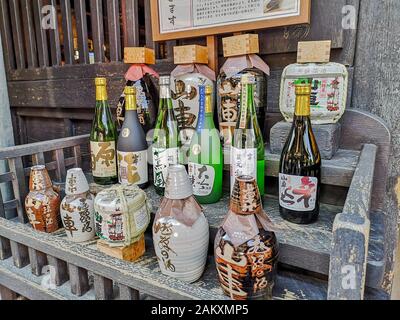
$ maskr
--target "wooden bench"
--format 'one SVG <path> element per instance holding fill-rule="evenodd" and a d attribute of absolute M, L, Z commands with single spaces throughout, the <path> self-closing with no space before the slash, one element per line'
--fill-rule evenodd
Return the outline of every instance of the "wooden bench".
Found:
<path fill-rule="evenodd" d="M 393 240 L 388 238 L 384 228 L 395 221 L 387 221 L 384 203 L 390 147 L 390 134 L 384 123 L 378 118 L 362 111 L 348 110 L 342 120 L 342 137 L 339 151 L 332 160 L 323 161 L 322 180 L 323 184 L 321 216 L 318 222 L 309 226 L 297 226 L 286 222 L 280 217 L 276 189 L 276 178 L 278 174 L 279 155 L 271 154 L 266 147 L 266 175 L 269 187 L 268 194 L 265 200 L 265 209 L 279 228 L 278 236 L 281 250 L 279 274 L 274 292 L 274 299 L 389 299 L 389 293 L 382 289 L 386 271 L 386 244 Z M 68 241 L 63 230 L 50 234 L 38 233 L 27 224 L 22 203 L 27 193 L 27 181 L 30 166 L 45 163 L 55 182 L 63 184 L 67 168 L 87 165 L 87 155 L 88 135 L 7 148 L 0 150 L 0 158 L 8 161 L 10 172 L 0 174 L 0 183 L 10 183 L 14 192 L 13 200 L 0 198 L 0 288 L 3 295 L 12 299 L 16 293 L 30 299 L 226 299 L 219 286 L 211 250 L 216 232 L 227 212 L 229 199 L 227 194 L 219 204 L 205 206 L 205 213 L 210 223 L 211 239 L 209 264 L 203 277 L 196 284 L 187 284 L 160 274 L 149 231 L 146 237 L 147 254 L 136 263 L 129 263 L 104 255 L 96 249 L 95 241 L 83 244 L 75 244 Z M 160 203 L 160 199 L 151 187 L 147 191 L 155 212 Z M 50 275 L 42 273 L 50 270 Z"/>

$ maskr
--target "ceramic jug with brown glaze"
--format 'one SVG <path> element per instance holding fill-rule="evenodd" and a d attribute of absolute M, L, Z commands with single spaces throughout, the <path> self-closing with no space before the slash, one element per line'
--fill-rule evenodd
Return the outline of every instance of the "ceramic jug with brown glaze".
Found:
<path fill-rule="evenodd" d="M 31 167 L 30 181 L 29 186 L 30 191 L 25 200 L 25 206 L 27 215 L 32 226 L 36 230 L 49 233 L 57 231 L 60 225 L 60 195 L 54 191 L 51 180 L 45 166 L 42 165 L 38 166 Z"/>
<path fill-rule="evenodd" d="M 261 199 L 257 184 L 254 178 L 246 176 L 237 177 L 231 199 L 230 210 L 217 234 L 215 242 L 215 257 L 219 281 L 225 294 L 235 300 L 265 300 L 272 299 L 272 292 L 275 282 L 279 252 L 277 239 L 274 232 L 272 224 L 262 207 Z"/>

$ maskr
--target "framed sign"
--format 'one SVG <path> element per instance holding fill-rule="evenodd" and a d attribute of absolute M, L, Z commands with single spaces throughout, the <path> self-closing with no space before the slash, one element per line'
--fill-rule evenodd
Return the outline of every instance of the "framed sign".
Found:
<path fill-rule="evenodd" d="M 153 40 L 157 41 L 196 37 L 260 29 L 299 24 L 310 23 L 311 9 L 311 0 L 150 0 L 153 32 Z"/>

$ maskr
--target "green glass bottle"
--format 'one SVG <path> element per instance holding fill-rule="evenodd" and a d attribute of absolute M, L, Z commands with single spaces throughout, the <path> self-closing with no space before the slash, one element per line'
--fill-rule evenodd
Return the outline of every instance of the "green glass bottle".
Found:
<path fill-rule="evenodd" d="M 157 194 L 163 196 L 165 189 L 167 171 L 169 166 L 179 164 L 181 141 L 180 143 L 178 125 L 173 108 L 170 87 L 170 76 L 162 76 L 159 81 L 160 87 L 160 97 L 159 110 L 154 135 L 152 148 L 154 184 Z"/>
<path fill-rule="evenodd" d="M 94 182 L 100 185 L 109 185 L 118 183 L 116 153 L 117 131 L 108 102 L 106 83 L 106 78 L 95 78 L 96 92 L 96 104 L 95 115 L 92 126 L 90 137 L 91 161 L 92 171 Z"/>
<path fill-rule="evenodd" d="M 199 116 L 196 131 L 192 138 L 189 154 L 189 158 L 188 169 L 190 178 L 193 185 L 194 196 L 195 195 L 200 204 L 210 204 L 218 202 L 222 196 L 223 170 L 224 163 L 219 131 L 216 129 L 214 121 L 212 101 L 213 88 L 210 86 L 200 86 L 199 91 L 200 101 Z"/>
<path fill-rule="evenodd" d="M 148 188 L 148 170 L 147 151 L 148 147 L 144 130 L 139 120 L 136 99 L 136 88 L 131 86 L 126 86 L 124 93 L 125 93 L 125 118 L 118 141 L 117 149 L 118 155 L 118 162 L 119 184 L 134 184 L 143 189 Z"/>
<path fill-rule="evenodd" d="M 265 148 L 262 133 L 258 122 L 254 98 L 254 91 L 255 79 L 254 75 L 248 74 L 244 74 L 241 79 L 241 103 L 240 112 L 233 139 L 231 154 L 231 188 L 233 188 L 236 178 L 243 175 L 250 176 L 256 179 L 262 197 L 265 193 Z"/>

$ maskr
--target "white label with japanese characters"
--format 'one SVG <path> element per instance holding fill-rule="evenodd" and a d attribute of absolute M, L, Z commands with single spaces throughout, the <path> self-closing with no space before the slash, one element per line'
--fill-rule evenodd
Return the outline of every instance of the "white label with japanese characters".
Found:
<path fill-rule="evenodd" d="M 136 227 L 136 232 L 138 232 L 142 230 L 147 227 L 147 226 L 150 222 L 150 216 L 148 212 L 147 206 L 145 205 L 134 214 L 134 219 Z"/>
<path fill-rule="evenodd" d="M 211 166 L 194 163 L 189 163 L 188 166 L 189 172 L 189 176 L 193 186 L 194 196 L 209 196 L 212 192 L 214 184 L 215 178 L 215 169 Z"/>
<path fill-rule="evenodd" d="M 231 192 L 233 189 L 236 178 L 243 175 L 250 176 L 257 179 L 257 149 L 255 148 L 244 149 L 240 149 L 233 147 L 231 149 Z"/>
<path fill-rule="evenodd" d="M 119 180 L 120 184 L 131 184 L 140 185 L 144 184 L 148 182 L 148 173 L 147 150 L 137 152 L 124 152 L 118 151 L 119 176 Z"/>
<path fill-rule="evenodd" d="M 279 189 L 280 193 L 279 198 L 281 207 L 285 208 L 289 210 L 304 212 L 311 211 L 315 210 L 317 199 L 318 179 L 314 177 L 307 177 L 279 174 Z"/>
<path fill-rule="evenodd" d="M 179 163 L 179 148 L 171 148 L 167 149 L 161 148 L 153 148 L 153 157 L 154 185 L 160 188 L 164 188 L 166 183 L 166 178 L 169 165 L 175 165 Z"/>

